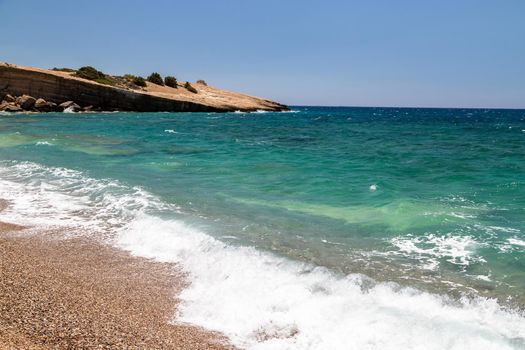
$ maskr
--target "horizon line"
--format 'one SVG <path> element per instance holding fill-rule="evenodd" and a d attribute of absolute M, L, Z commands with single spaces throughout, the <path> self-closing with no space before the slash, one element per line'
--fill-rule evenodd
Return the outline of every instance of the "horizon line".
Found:
<path fill-rule="evenodd" d="M 376 106 L 354 105 L 309 105 L 291 104 L 287 104 L 288 107 L 296 107 L 303 108 L 307 107 L 322 108 L 385 108 L 394 109 L 392 108 L 405 109 L 440 109 L 475 110 L 524 110 L 525 112 L 525 107 L 443 107 L 421 106 Z"/>

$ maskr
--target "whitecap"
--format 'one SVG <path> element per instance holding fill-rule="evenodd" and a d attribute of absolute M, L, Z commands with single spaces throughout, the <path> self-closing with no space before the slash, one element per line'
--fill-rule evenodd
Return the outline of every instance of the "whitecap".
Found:
<path fill-rule="evenodd" d="M 433 234 L 418 237 L 410 235 L 393 238 L 389 242 L 399 249 L 395 253 L 400 253 L 408 257 L 421 261 L 424 268 L 434 270 L 438 268 L 440 264 L 440 259 L 445 259 L 446 262 L 456 265 L 467 266 L 473 263 L 482 263 L 486 260 L 481 256 L 476 255 L 476 248 L 481 245 L 473 237 L 449 234 L 440 236 Z"/>
<path fill-rule="evenodd" d="M 517 238 L 511 238 L 507 239 L 508 243 L 512 245 L 518 246 L 525 247 L 525 241 Z"/>
<path fill-rule="evenodd" d="M 47 141 L 40 141 L 35 144 L 35 145 L 40 146 L 38 145 L 43 145 L 52 146 L 53 144 Z"/>

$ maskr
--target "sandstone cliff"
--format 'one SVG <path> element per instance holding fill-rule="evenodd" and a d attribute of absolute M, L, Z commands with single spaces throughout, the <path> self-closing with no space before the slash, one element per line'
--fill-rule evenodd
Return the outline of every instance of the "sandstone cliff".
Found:
<path fill-rule="evenodd" d="M 27 95 L 43 99 L 52 103 L 60 104 L 66 101 L 73 101 L 83 107 L 91 105 L 94 109 L 148 112 L 168 111 L 173 112 L 216 112 L 265 110 L 266 111 L 277 111 L 288 110 L 286 106 L 272 101 L 233 92 L 222 90 L 202 84 L 192 84 L 198 93 L 194 93 L 181 87 L 175 88 L 153 84 L 148 82 L 146 87 L 139 89 L 134 89 L 105 85 L 77 77 L 70 73 L 65 72 L 20 66 L 0 62 L 0 99 L 7 94 L 16 96 Z"/>

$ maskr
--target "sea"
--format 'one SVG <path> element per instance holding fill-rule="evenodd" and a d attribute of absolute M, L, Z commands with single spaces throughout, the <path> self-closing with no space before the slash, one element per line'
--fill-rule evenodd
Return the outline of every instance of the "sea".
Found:
<path fill-rule="evenodd" d="M 0 220 L 35 226 L 64 228 L 69 236 L 88 236 L 140 256 L 177 264 L 186 273 L 189 285 L 178 297 L 181 303 L 172 321 L 193 324 L 225 334 L 235 346 L 251 350 L 368 349 L 525 349 L 525 110 L 322 107 L 293 107 L 290 112 L 216 113 L 88 113 L 0 114 L 0 196 L 12 205 L 0 214 Z"/>

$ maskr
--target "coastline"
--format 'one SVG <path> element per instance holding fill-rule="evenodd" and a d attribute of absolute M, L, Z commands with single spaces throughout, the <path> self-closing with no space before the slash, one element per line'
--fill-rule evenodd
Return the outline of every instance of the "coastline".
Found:
<path fill-rule="evenodd" d="M 62 233 L 45 231 L 35 235 L 20 234 L 24 227 L 0 221 L 0 349 L 66 349 L 75 348 L 92 349 L 96 348 L 113 349 L 234 349 L 223 336 L 194 326 L 170 323 L 177 307 L 177 301 L 174 295 L 186 285 L 184 277 L 175 266 L 134 257 L 127 253 L 85 238 L 57 239 Z M 0 211 L 6 202 L 0 201 Z"/>
<path fill-rule="evenodd" d="M 203 81 L 191 84 L 186 82 L 192 87 L 189 91 L 181 81 L 175 88 L 146 81 L 143 87 L 134 85 L 130 86 L 119 84 L 106 85 L 86 78 L 81 78 L 70 72 L 15 65 L 0 61 L 0 111 L 16 112 L 21 111 L 37 111 L 42 112 L 61 111 L 70 107 L 74 110 L 157 112 L 232 112 L 236 111 L 253 112 L 260 110 L 267 111 L 289 111 L 286 105 L 266 99 L 209 86 Z"/>

